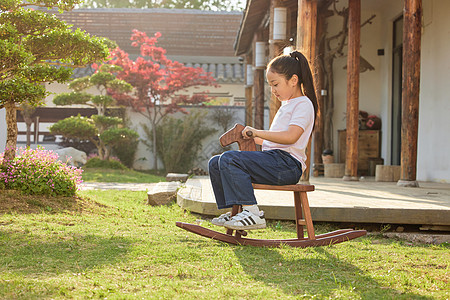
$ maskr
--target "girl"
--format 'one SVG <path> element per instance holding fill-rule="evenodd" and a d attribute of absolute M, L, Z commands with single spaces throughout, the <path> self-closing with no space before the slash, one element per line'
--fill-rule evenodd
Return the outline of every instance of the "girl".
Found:
<path fill-rule="evenodd" d="M 305 163 L 306 159 L 305 149 L 314 126 L 314 122 L 317 110 L 317 104 L 311 71 L 306 57 L 297 50 L 288 55 L 282 55 L 275 58 L 268 64 L 266 76 L 272 92 L 281 103 L 281 106 L 274 118 L 269 130 L 258 130 L 249 126 L 245 127 L 242 133 L 244 138 L 254 138 L 257 144 L 262 144 L 262 151 L 229 151 L 211 158 L 209 162 L 209 173 L 218 209 L 229 208 L 236 204 L 242 205 L 243 211 L 232 217 L 230 211 L 212 220 L 213 224 L 236 230 L 247 230 L 265 228 L 266 224 L 264 217 L 264 213 L 259 211 L 253 189 L 252 183 L 276 185 L 288 185 L 297 183 L 306 167 Z M 251 137 L 246 136 L 248 131 L 252 132 Z"/>

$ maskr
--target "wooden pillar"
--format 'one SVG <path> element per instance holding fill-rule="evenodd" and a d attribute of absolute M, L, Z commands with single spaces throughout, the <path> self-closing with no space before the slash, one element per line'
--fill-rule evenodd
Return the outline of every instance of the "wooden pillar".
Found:
<path fill-rule="evenodd" d="M 298 0 L 298 16 L 297 43 L 297 47 L 305 56 L 308 60 L 313 74 L 315 73 L 316 65 L 316 39 L 317 17 L 317 0 Z M 301 181 L 308 183 L 309 179 L 311 160 L 311 137 L 306 150 L 307 158 L 306 165 L 307 169 L 302 176 Z"/>
<path fill-rule="evenodd" d="M 271 95 L 269 106 L 269 120 L 270 124 L 271 124 L 276 113 L 280 107 L 281 106 L 281 102 L 272 94 Z M 274 58 L 279 55 L 283 52 L 283 49 L 282 44 L 276 41 L 271 40 L 269 46 L 269 51 L 270 59 Z"/>
<path fill-rule="evenodd" d="M 358 120 L 359 110 L 359 75 L 360 53 L 360 36 L 361 14 L 361 0 L 349 0 L 349 17 L 348 40 L 347 81 L 347 100 L 346 127 L 347 131 L 346 146 L 346 159 L 344 180 L 358 180 L 357 172 L 358 164 L 358 146 L 359 124 Z"/>
<path fill-rule="evenodd" d="M 275 7 L 280 7 L 281 5 L 280 0 L 271 0 L 270 10 L 269 39 L 269 58 L 270 60 L 281 54 L 282 54 L 284 45 L 286 45 L 286 41 L 277 39 L 274 38 L 274 11 Z M 271 124 L 276 113 L 281 105 L 281 103 L 272 93 L 271 96 L 269 106 L 269 120 L 270 124 Z"/>
<path fill-rule="evenodd" d="M 253 87 L 255 102 L 255 108 L 254 127 L 257 129 L 264 129 L 264 86 L 265 76 L 264 72 L 265 70 L 265 66 L 259 65 L 256 60 L 258 54 L 255 47 L 254 54 L 255 67 L 254 76 L 254 89 Z M 256 33 L 256 41 L 259 42 L 264 41 L 264 35 L 262 31 Z"/>
<path fill-rule="evenodd" d="M 252 56 L 247 54 L 246 59 L 246 63 L 245 76 L 246 80 L 245 91 L 246 104 L 245 113 L 245 124 L 249 126 L 254 126 L 253 121 L 253 96 L 252 98 L 253 92 L 253 68 L 250 70 L 247 69 L 247 66 L 252 66 L 253 64 Z M 248 77 L 251 76 L 251 79 Z M 251 74 L 248 73 L 251 72 Z"/>
<path fill-rule="evenodd" d="M 404 0 L 403 45 L 403 61 L 402 94 L 402 118 L 401 141 L 401 170 L 400 179 L 396 185 L 407 186 L 417 187 L 416 175 L 417 159 L 417 145 L 418 127 L 419 107 L 420 73 L 421 32 L 422 4 L 422 0 Z"/>
<path fill-rule="evenodd" d="M 245 124 L 249 126 L 254 126 L 253 121 L 253 103 L 252 94 L 253 87 L 251 86 L 247 86 L 245 87 L 246 107 L 245 120 Z"/>
<path fill-rule="evenodd" d="M 255 108 L 254 127 L 257 129 L 264 129 L 264 77 L 265 79 L 264 69 L 260 68 L 254 70 L 254 82 L 255 104 Z"/>
<path fill-rule="evenodd" d="M 319 57 L 324 54 L 324 43 L 321 43 L 321 38 L 324 33 L 324 25 L 325 19 L 324 15 L 317 12 L 316 46 L 313 75 L 316 90 L 316 94 L 318 103 L 318 108 L 315 125 L 314 132 L 314 165 L 318 166 L 323 163 L 322 160 L 322 153 L 324 149 L 324 117 L 323 119 L 324 99 L 321 93 L 322 88 L 323 90 L 324 75 L 323 70 L 320 66 L 320 62 Z M 315 177 L 319 176 L 319 172 L 318 168 L 315 168 L 313 174 Z"/>

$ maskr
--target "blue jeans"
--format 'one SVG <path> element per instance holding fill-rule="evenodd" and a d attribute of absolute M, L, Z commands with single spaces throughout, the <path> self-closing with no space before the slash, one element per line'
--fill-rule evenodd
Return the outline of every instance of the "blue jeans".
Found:
<path fill-rule="evenodd" d="M 302 174 L 302 170 L 301 163 L 284 150 L 278 150 L 261 151 L 228 151 L 222 154 L 212 157 L 209 162 L 209 173 L 218 209 L 229 208 L 236 204 L 241 205 L 252 205 L 257 203 L 254 193 L 252 183 L 276 185 L 283 185 L 296 184 L 299 180 Z"/>

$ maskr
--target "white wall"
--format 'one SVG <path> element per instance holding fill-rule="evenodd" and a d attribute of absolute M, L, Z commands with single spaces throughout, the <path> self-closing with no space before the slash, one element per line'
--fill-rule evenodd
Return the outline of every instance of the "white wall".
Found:
<path fill-rule="evenodd" d="M 213 121 L 208 118 L 214 109 L 231 109 L 234 117 L 231 127 L 236 123 L 245 124 L 245 107 L 210 107 L 197 107 L 187 108 L 188 111 L 195 109 L 206 113 L 205 118 L 206 126 L 217 129 L 217 131 L 202 142 L 202 149 L 199 154 L 199 157 L 194 167 L 199 167 L 207 171 L 207 163 L 214 153 L 216 153 L 222 149 L 219 143 L 220 136 L 224 133 L 223 128 L 221 128 Z M 138 149 L 135 158 L 136 160 L 133 166 L 135 169 L 144 170 L 152 169 L 154 164 L 154 160 L 152 152 L 143 143 L 139 143 Z M 145 139 L 146 135 L 142 129 L 142 124 L 148 123 L 147 119 L 135 112 L 128 111 L 129 119 L 132 120 L 131 128 L 137 131 L 141 139 Z M 269 124 L 269 112 L 268 108 L 265 108 L 265 124 Z M 184 116 L 180 112 L 170 116 L 180 118 Z M 158 167 L 162 168 L 162 163 L 158 160 Z M 233 145 L 233 149 L 237 149 L 237 145 Z"/>
<path fill-rule="evenodd" d="M 417 179 L 421 180 L 443 182 L 450 182 L 450 157 L 449 153 L 450 145 L 450 26 L 450 1 L 444 0 L 428 0 L 423 2 L 424 16 L 424 25 L 422 33 L 421 54 L 421 71 L 419 116 Z"/>

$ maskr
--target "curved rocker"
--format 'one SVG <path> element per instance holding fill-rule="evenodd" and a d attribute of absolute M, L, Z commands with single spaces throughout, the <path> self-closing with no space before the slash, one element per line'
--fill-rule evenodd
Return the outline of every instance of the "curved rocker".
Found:
<path fill-rule="evenodd" d="M 315 236 L 308 199 L 307 198 L 307 192 L 314 191 L 314 186 L 305 184 L 285 185 L 281 186 L 273 185 L 253 184 L 254 189 L 259 189 L 289 191 L 294 192 L 295 215 L 297 239 L 259 239 L 245 238 L 247 231 L 227 229 L 226 234 L 197 225 L 180 222 L 176 222 L 176 226 L 196 234 L 213 239 L 237 245 L 249 245 L 261 247 L 278 247 L 285 245 L 295 247 L 310 247 L 331 245 L 343 242 L 366 235 L 367 231 L 363 230 L 343 229 Z M 220 137 L 220 143 L 224 147 L 232 143 L 237 142 L 241 151 L 256 151 L 256 146 L 253 139 L 244 139 L 241 134 L 244 126 L 240 124 L 236 124 L 235 126 Z M 232 216 L 238 213 L 242 208 L 238 205 L 234 205 L 231 214 Z M 304 238 L 303 226 L 306 226 L 308 236 Z"/>

